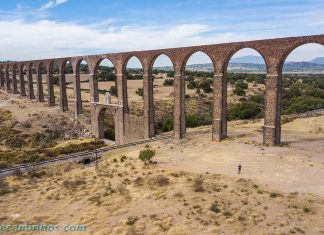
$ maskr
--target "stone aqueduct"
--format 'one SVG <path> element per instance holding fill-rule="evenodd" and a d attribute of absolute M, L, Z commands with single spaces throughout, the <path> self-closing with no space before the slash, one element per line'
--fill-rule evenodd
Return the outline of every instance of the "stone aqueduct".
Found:
<path fill-rule="evenodd" d="M 254 49 L 262 55 L 266 65 L 266 90 L 265 113 L 263 131 L 263 142 L 267 145 L 279 145 L 281 136 L 281 127 L 280 123 L 281 113 L 281 76 L 284 62 L 288 55 L 297 47 L 309 43 L 316 43 L 324 46 L 324 35 L 315 35 L 313 36 L 305 36 L 273 39 L 209 45 L 166 49 L 94 55 L 50 59 L 4 63 L 0 64 L 0 76 L 1 86 L 9 92 L 26 96 L 31 99 L 35 98 L 32 79 L 33 73 L 31 68 L 35 65 L 37 76 L 37 98 L 39 102 L 44 102 L 42 75 L 40 71 L 41 66 L 45 65 L 47 69 L 48 103 L 49 107 L 55 105 L 54 91 L 51 72 L 54 63 L 59 66 L 60 92 L 60 107 L 63 112 L 68 111 L 68 106 L 64 68 L 68 60 L 72 65 L 73 69 L 74 103 L 74 110 L 76 118 L 83 112 L 82 107 L 79 69 L 81 61 L 85 60 L 89 67 L 90 99 L 92 132 L 99 138 L 103 138 L 103 115 L 105 110 L 109 109 L 114 113 L 116 143 L 121 144 L 137 139 L 149 138 L 154 136 L 154 117 L 152 69 L 155 59 L 163 54 L 169 57 L 173 64 L 175 73 L 174 80 L 174 139 L 182 139 L 186 134 L 185 119 L 185 77 L 184 72 L 187 60 L 195 52 L 204 52 L 211 58 L 214 68 L 213 89 L 214 87 L 213 100 L 212 140 L 219 141 L 227 137 L 227 122 L 226 118 L 227 102 L 227 81 L 226 76 L 227 66 L 231 57 L 238 51 L 245 48 Z M 139 59 L 143 68 L 144 115 L 140 117 L 129 114 L 127 91 L 126 66 L 129 59 L 134 56 Z M 96 75 L 100 62 L 104 59 L 109 59 L 113 64 L 115 68 L 118 90 L 118 105 L 105 105 L 99 103 L 98 81 Z M 24 66 L 27 66 L 27 79 L 24 78 Z M 17 82 L 21 88 L 18 92 Z"/>

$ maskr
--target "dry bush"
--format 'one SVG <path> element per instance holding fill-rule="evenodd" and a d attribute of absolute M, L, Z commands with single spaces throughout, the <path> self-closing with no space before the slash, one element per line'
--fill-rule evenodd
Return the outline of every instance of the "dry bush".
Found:
<path fill-rule="evenodd" d="M 134 184 L 138 186 L 142 186 L 144 183 L 144 179 L 142 177 L 138 177 L 134 180 Z"/>
<path fill-rule="evenodd" d="M 205 189 L 203 185 L 204 181 L 202 177 L 200 176 L 198 177 L 196 177 L 193 182 L 193 185 L 192 186 L 194 191 L 197 192 L 201 192 L 205 191 Z"/>
<path fill-rule="evenodd" d="M 209 210 L 215 213 L 220 213 L 221 209 L 220 211 L 217 201 L 215 201 L 210 207 L 209 209 L 211 209 Z"/>
<path fill-rule="evenodd" d="M 67 179 L 63 181 L 63 186 L 68 189 L 72 189 L 84 184 L 86 184 L 85 180 L 80 178 L 76 178 L 78 179 L 71 180 Z"/>
<path fill-rule="evenodd" d="M 4 161 L 0 161 L 0 169 L 4 169 L 9 167 L 9 164 L 8 163 Z"/>
<path fill-rule="evenodd" d="M 177 192 L 172 196 L 177 197 L 183 197 L 185 195 L 181 192 Z"/>
<path fill-rule="evenodd" d="M 139 218 L 136 216 L 130 216 L 127 218 L 126 225 L 130 225 L 130 226 L 135 224 L 135 223 Z"/>
<path fill-rule="evenodd" d="M 162 187 L 160 186 L 165 186 L 169 184 L 170 183 L 169 178 L 163 175 L 159 175 L 155 176 L 149 179 L 149 184 L 158 186 Z"/>
<path fill-rule="evenodd" d="M 8 184 L 7 181 L 1 178 L 0 179 L 0 196 L 1 196 L 5 194 L 10 192 L 10 189 Z"/>

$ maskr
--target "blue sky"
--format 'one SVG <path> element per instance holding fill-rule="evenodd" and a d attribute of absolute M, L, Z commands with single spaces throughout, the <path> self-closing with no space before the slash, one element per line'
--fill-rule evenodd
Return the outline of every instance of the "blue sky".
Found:
<path fill-rule="evenodd" d="M 91 54 L 124 51 L 162 48 L 259 39 L 303 35 L 324 34 L 324 0 L 257 0 L 189 0 L 185 1 L 167 0 L 142 0 L 138 1 L 122 0 L 93 0 L 89 1 L 73 0 L 11 0 L 1 2 L 0 11 L 0 47 L 7 49 L 0 52 L 0 60 L 21 60 Z M 317 56 L 324 56 L 324 48 L 313 46 L 307 46 L 292 56 L 289 60 L 307 60 Z M 240 55 L 254 54 L 250 52 L 245 52 Z"/>

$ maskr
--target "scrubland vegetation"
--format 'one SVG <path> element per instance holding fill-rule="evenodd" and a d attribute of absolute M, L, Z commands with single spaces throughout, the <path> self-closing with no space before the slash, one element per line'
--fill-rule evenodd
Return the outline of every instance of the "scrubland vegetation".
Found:
<path fill-rule="evenodd" d="M 246 234 L 261 234 L 265 231 L 275 234 L 315 234 L 323 232 L 321 225 L 324 202 L 315 196 L 296 193 L 284 193 L 258 184 L 251 180 L 238 177 L 234 178 L 207 172 L 200 174 L 161 168 L 158 164 L 143 164 L 139 158 L 144 152 L 148 153 L 148 149 L 156 152 L 159 157 L 162 153 L 157 146 L 139 147 L 131 151 L 120 150 L 110 153 L 103 157 L 98 167 L 85 167 L 72 163 L 41 170 L 34 170 L 23 174 L 21 173 L 4 180 L 0 180 L 0 199 L 4 209 L 0 211 L 0 216 L 2 223 L 11 224 L 17 219 L 29 224 L 39 221 L 43 223 L 68 224 L 86 224 L 88 233 L 111 234 L 211 234 L 217 233 Z M 20 217 L 12 217 L 13 214 Z M 27 206 L 32 209 L 26 210 Z"/>

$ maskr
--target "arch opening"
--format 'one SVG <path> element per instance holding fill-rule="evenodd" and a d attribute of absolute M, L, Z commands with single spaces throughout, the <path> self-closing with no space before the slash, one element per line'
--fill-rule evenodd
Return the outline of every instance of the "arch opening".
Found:
<path fill-rule="evenodd" d="M 282 137 L 284 143 L 298 143 L 300 139 L 312 138 L 314 141 L 318 141 L 318 126 L 324 125 L 316 118 L 313 118 L 312 122 L 307 122 L 307 119 L 300 119 L 299 121 L 301 126 L 297 128 L 300 130 L 297 134 L 292 128 L 293 124 L 289 122 L 289 115 L 298 115 L 309 112 L 313 112 L 320 109 L 324 109 L 324 46 L 316 43 L 306 43 L 295 48 L 288 54 L 282 64 L 281 112 L 281 121 L 282 125 L 281 129 Z M 311 137 L 309 133 L 313 133 Z"/>
<path fill-rule="evenodd" d="M 206 53 L 201 51 L 196 52 L 192 53 L 186 62 L 184 69 L 185 85 L 185 122 L 186 128 L 193 128 L 206 125 L 211 125 L 213 113 L 212 114 L 213 106 L 213 85 L 214 67 L 213 63 L 211 59 Z"/>
<path fill-rule="evenodd" d="M 34 63 L 31 63 L 29 66 L 28 71 L 29 69 L 28 74 L 29 74 L 28 77 L 28 89 L 29 97 L 32 99 L 36 98 L 35 97 L 35 89 L 37 84 L 36 79 L 37 79 L 36 76 L 37 73 L 36 68 Z"/>
<path fill-rule="evenodd" d="M 154 129 L 156 134 L 172 131 L 174 130 L 173 124 L 174 106 L 174 66 L 170 58 L 166 54 L 161 54 L 154 59 L 152 66 L 150 75 L 153 80 L 153 91 L 154 113 Z"/>
<path fill-rule="evenodd" d="M 81 108 L 84 115 L 88 120 L 91 120 L 90 105 L 90 90 L 89 73 L 90 73 L 88 64 L 86 60 L 82 59 L 77 64 L 76 69 L 76 73 L 80 78 L 80 83 L 81 103 Z"/>
<path fill-rule="evenodd" d="M 253 48 L 243 48 L 233 54 L 228 62 L 226 69 L 227 89 L 227 121 L 229 121 L 228 130 L 230 136 L 245 136 L 253 137 L 258 134 L 258 140 L 262 142 L 262 136 L 260 136 L 262 131 L 265 103 L 265 82 L 267 71 L 266 64 L 261 54 Z M 243 126 L 239 128 L 233 126 L 239 120 L 251 120 L 251 122 L 256 123 L 252 128 L 247 128 Z"/>
<path fill-rule="evenodd" d="M 143 78 L 143 68 L 142 64 L 139 59 L 135 56 L 131 56 L 133 57 L 129 58 L 126 64 L 125 68 L 125 72 L 127 84 L 127 103 L 129 115 L 130 114 L 141 117 L 142 115 L 143 117 L 144 107 L 144 99 Z"/>
<path fill-rule="evenodd" d="M 60 103 L 60 87 L 59 89 L 60 81 L 60 70 L 58 64 L 56 62 L 52 62 L 50 65 L 49 71 L 51 79 L 51 81 L 53 86 L 55 101 L 55 103 Z"/>
<path fill-rule="evenodd" d="M 109 108 L 104 108 L 100 110 L 98 118 L 99 118 L 99 136 L 104 139 L 112 142 L 110 143 L 112 144 L 116 143 L 115 142 L 115 122 L 114 115 L 113 111 Z"/>
<path fill-rule="evenodd" d="M 98 61 L 98 62 L 95 68 L 95 77 L 98 83 L 99 103 L 106 105 L 118 104 L 118 91 L 117 86 L 116 71 L 114 65 L 109 59 L 105 58 Z M 102 126 L 100 127 L 102 132 L 101 137 L 107 140 L 115 142 L 115 128 L 114 115 L 109 108 L 105 108 L 100 111 L 100 119 L 102 119 Z"/>
<path fill-rule="evenodd" d="M 42 77 L 42 86 L 44 98 L 49 99 L 48 82 L 47 75 L 48 73 L 46 65 L 43 62 L 39 64 L 38 73 L 40 73 Z"/>

